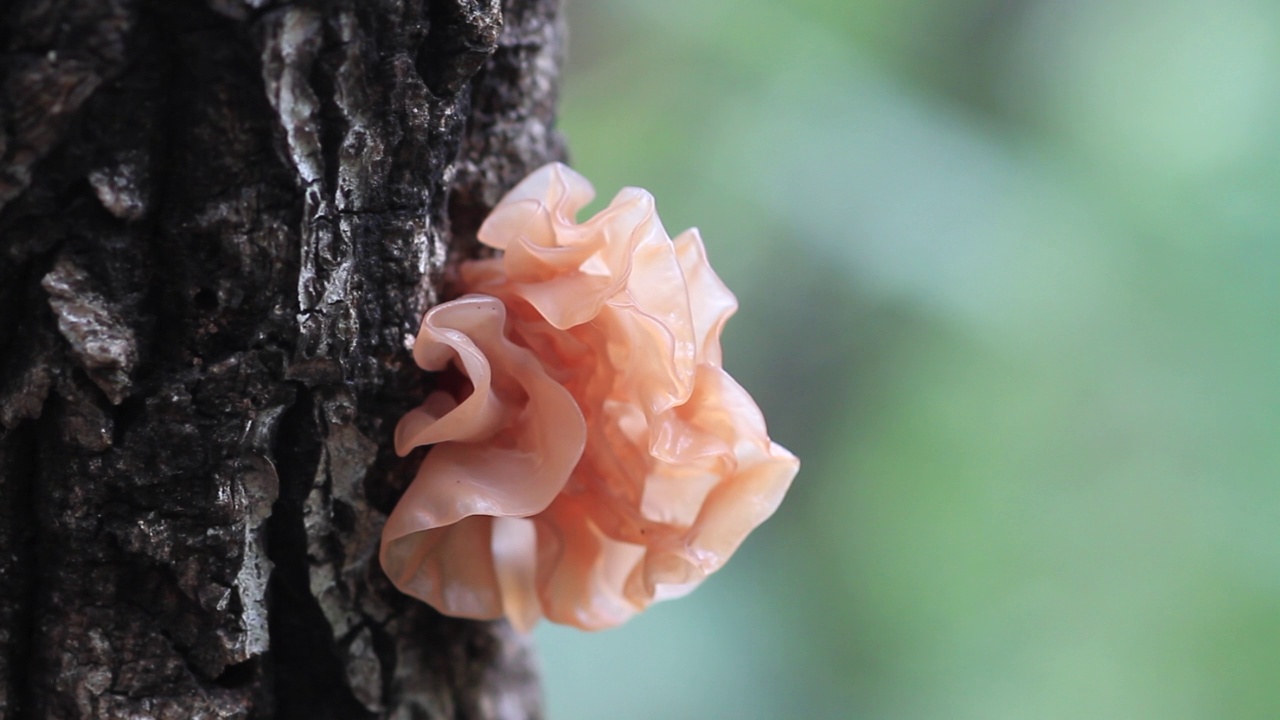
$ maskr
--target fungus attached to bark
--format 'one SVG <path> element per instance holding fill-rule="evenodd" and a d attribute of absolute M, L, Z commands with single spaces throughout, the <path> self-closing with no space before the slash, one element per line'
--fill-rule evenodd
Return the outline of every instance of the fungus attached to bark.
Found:
<path fill-rule="evenodd" d="M 798 469 L 798 459 L 767 437 L 765 422 L 752 398 L 721 368 L 720 334 L 737 301 L 711 269 L 696 229 L 670 239 L 655 213 L 652 195 L 627 187 L 598 215 L 578 225 L 574 215 L 594 197 L 590 183 L 566 166 L 551 163 L 532 174 L 505 196 L 479 230 L 480 241 L 503 252 L 499 257 L 463 263 L 460 273 L 467 295 L 428 310 L 414 345 L 414 359 L 423 369 L 461 374 L 450 390 L 437 390 L 401 420 L 395 436 L 398 453 L 435 444 L 383 529 L 381 565 L 398 588 L 449 615 L 487 619 L 505 616 L 525 630 L 541 618 L 590 630 L 616 626 L 654 601 L 686 594 L 728 559 L 748 533 L 774 512 Z"/>

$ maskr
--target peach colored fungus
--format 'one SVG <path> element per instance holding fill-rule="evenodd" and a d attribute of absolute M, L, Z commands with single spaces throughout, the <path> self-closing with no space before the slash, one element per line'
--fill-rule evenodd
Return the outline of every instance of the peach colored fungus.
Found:
<path fill-rule="evenodd" d="M 616 626 L 657 600 L 684 595 L 726 562 L 748 533 L 775 511 L 798 469 L 798 459 L 768 438 L 764 419 L 751 397 L 722 369 L 719 336 L 737 301 L 710 267 L 696 229 L 670 239 L 655 213 L 653 196 L 640 189 L 625 188 L 596 216 L 579 225 L 574 216 L 595 195 L 587 180 L 562 164 L 550 164 L 533 173 L 503 198 L 479 230 L 479 239 L 502 255 L 464 263 L 459 272 L 466 295 L 427 311 L 413 349 L 416 363 L 427 371 L 451 370 L 467 378 L 449 390 L 436 390 L 398 423 L 396 452 L 434 444 L 383 530 L 381 565 L 398 588 L 449 615 L 485 619 L 507 616 L 516 627 L 528 630 L 540 617 L 590 630 Z"/>

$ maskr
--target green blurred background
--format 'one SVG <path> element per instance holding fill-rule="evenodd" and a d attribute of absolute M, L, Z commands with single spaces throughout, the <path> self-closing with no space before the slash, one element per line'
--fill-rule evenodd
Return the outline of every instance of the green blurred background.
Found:
<path fill-rule="evenodd" d="M 551 717 L 557 720 L 723 718 L 1119 719 L 1280 718 L 1280 20 L 1280 2 L 1262 0 L 569 0 L 571 46 L 561 117 L 575 163 L 607 200 L 623 184 L 649 188 L 670 231 L 701 227 L 713 262 L 743 304 L 726 335 L 726 364 L 764 407 L 774 438 L 800 455 L 805 465 L 781 511 L 749 539 L 733 562 L 687 599 L 657 605 L 620 629 L 594 634 L 543 625 L 538 631 Z"/>

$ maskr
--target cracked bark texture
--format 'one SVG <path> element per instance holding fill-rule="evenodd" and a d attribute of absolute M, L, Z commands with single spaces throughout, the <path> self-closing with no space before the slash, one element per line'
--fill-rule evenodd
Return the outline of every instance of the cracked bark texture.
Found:
<path fill-rule="evenodd" d="M 505 189 L 564 149 L 552 127 L 563 31 L 557 0 L 8 0 L 0 12 L 0 718 L 522 718 L 541 714 L 531 648 L 505 624 L 448 619 L 393 591 L 376 564 L 377 534 L 413 468 L 390 450 L 394 423 L 425 391 L 404 344 L 424 309 L 439 299 L 448 262 L 475 249 L 474 230 Z"/>

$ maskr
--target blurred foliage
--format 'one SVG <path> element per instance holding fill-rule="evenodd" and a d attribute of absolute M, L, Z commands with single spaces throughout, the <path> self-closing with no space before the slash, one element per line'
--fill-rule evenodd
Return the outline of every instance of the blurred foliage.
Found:
<path fill-rule="evenodd" d="M 727 366 L 764 406 L 773 435 L 806 463 L 787 502 L 724 570 L 687 599 L 656 606 L 621 629 L 591 635 L 549 626 L 538 629 L 552 718 L 919 718 L 923 719 L 1280 718 L 1280 74 L 1280 4 L 1266 0 L 570 0 L 571 53 L 561 117 L 576 165 L 607 198 L 625 184 L 652 190 L 669 231 L 701 227 L 713 262 L 743 304 L 726 333 Z"/>

